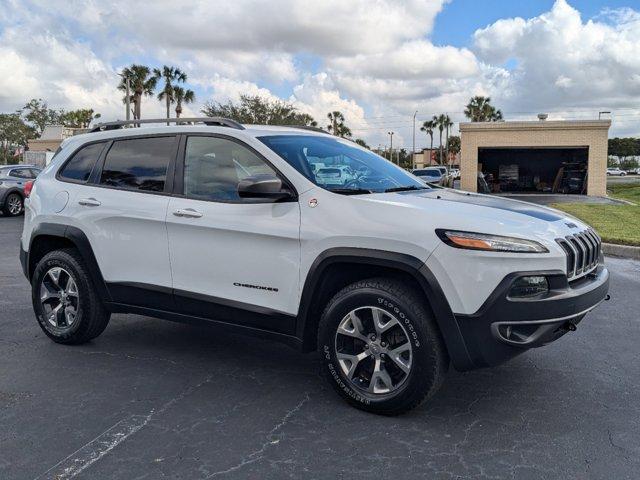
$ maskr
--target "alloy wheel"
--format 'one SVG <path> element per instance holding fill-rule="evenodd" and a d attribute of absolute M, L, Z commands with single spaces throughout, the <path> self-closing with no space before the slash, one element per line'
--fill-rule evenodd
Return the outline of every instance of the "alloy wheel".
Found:
<path fill-rule="evenodd" d="M 352 310 L 343 318 L 338 326 L 335 337 L 335 351 L 338 362 L 343 373 L 354 387 L 369 394 L 379 395 L 391 393 L 401 387 L 408 377 L 412 366 L 412 345 L 408 334 L 404 326 L 395 316 L 384 310 L 370 305 Z"/>
<path fill-rule="evenodd" d="M 17 195 L 15 194 L 11 194 L 7 200 L 8 208 L 9 211 L 11 215 L 18 215 L 22 210 L 22 202 L 21 198 Z"/>
<path fill-rule="evenodd" d="M 44 318 L 51 326 L 58 330 L 66 331 L 70 329 L 76 320 L 79 303 L 79 297 L 77 285 L 75 281 L 68 271 L 59 267 L 54 267 L 47 271 L 41 282 L 40 291 L 40 299 Z"/>

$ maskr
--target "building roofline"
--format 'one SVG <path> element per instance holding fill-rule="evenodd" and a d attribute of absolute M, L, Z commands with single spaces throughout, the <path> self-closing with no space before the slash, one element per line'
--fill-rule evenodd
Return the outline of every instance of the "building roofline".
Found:
<path fill-rule="evenodd" d="M 459 122 L 459 128 L 461 132 L 482 131 L 490 131 L 529 130 L 560 130 L 583 129 L 603 129 L 608 130 L 611 125 L 611 119 L 604 119 L 600 120 L 554 120 L 514 121 L 484 122 Z"/>

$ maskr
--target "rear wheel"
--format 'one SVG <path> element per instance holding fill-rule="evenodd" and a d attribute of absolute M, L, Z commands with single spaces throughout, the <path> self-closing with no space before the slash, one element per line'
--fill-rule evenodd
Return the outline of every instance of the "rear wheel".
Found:
<path fill-rule="evenodd" d="M 74 249 L 66 249 L 53 251 L 44 256 L 36 267 L 32 279 L 32 303 L 40 326 L 48 337 L 58 343 L 71 344 L 78 344 L 86 342 L 100 335 L 109 323 L 110 314 L 102 305 L 82 259 Z"/>
<path fill-rule="evenodd" d="M 319 348 L 322 353 L 327 378 L 342 397 L 358 408 L 376 413 L 390 415 L 400 414 L 417 406 L 435 393 L 443 381 L 449 362 L 440 333 L 430 311 L 419 294 L 398 281 L 381 278 L 357 282 L 338 292 L 329 302 L 321 318 L 319 329 Z"/>
<path fill-rule="evenodd" d="M 14 192 L 7 195 L 3 209 L 3 214 L 10 216 L 16 216 L 20 215 L 23 211 L 24 205 L 22 197 L 17 193 Z"/>

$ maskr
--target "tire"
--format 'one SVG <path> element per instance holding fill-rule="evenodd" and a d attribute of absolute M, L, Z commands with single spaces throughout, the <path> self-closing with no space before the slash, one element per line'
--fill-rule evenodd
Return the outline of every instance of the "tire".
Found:
<path fill-rule="evenodd" d="M 98 296 L 96 289 L 81 257 L 75 249 L 64 249 L 50 252 L 43 257 L 36 267 L 32 279 L 32 303 L 39 325 L 47 336 L 55 342 L 65 344 L 82 344 L 99 336 L 108 324 L 111 315 L 105 308 Z M 58 315 L 51 315 L 59 304 Z"/>
<path fill-rule="evenodd" d="M 357 408 L 373 413 L 385 415 L 398 415 L 414 408 L 433 396 L 442 384 L 449 366 L 449 358 L 439 330 L 423 295 L 399 281 L 385 278 L 375 278 L 357 282 L 342 289 L 328 303 L 321 317 L 318 334 L 318 348 L 321 353 L 324 373 L 331 384 L 346 401 Z M 348 356 L 354 357 L 357 353 L 360 361 L 345 360 Z M 379 318 L 379 328 L 374 325 L 375 318 Z M 403 351 L 398 358 L 397 351 Z"/>
<path fill-rule="evenodd" d="M 22 214 L 24 210 L 24 202 L 22 196 L 15 192 L 11 192 L 5 199 L 4 204 L 2 210 L 5 215 L 13 217 L 18 216 Z"/>

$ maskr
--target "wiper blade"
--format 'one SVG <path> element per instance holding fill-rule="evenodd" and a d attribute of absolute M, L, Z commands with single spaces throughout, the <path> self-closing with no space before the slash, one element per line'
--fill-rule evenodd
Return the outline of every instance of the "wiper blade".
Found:
<path fill-rule="evenodd" d="M 369 194 L 374 193 L 370 190 L 364 189 L 358 189 L 340 188 L 336 188 L 334 189 L 329 189 L 329 191 L 336 193 L 347 195 Z"/>
<path fill-rule="evenodd" d="M 400 187 L 395 187 L 387 189 L 384 191 L 385 193 L 398 192 L 407 191 L 428 189 L 427 187 L 409 186 L 404 186 Z"/>

